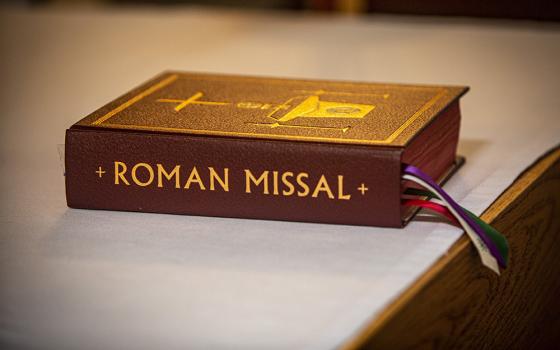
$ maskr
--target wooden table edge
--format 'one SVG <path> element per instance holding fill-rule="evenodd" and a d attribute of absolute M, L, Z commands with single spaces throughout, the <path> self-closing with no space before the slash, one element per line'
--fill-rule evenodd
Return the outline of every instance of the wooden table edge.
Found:
<path fill-rule="evenodd" d="M 460 254 L 471 249 L 471 243 L 469 238 L 464 234 L 457 242 L 452 245 L 447 254 L 443 256 L 437 261 L 421 276 L 410 286 L 404 291 L 377 316 L 364 326 L 351 338 L 341 345 L 341 349 L 347 350 L 363 348 L 391 319 L 395 318 L 398 314 L 405 306 L 414 301 L 414 299 L 428 284 L 431 281 L 441 274 L 445 267 L 449 264 Z M 499 215 L 508 209 L 508 205 L 514 201 L 527 189 L 533 184 L 548 170 L 560 161 L 560 145 L 546 153 L 521 174 L 517 178 L 484 212 L 481 216 L 483 220 L 492 224 Z M 480 264 L 481 269 L 485 268 Z"/>

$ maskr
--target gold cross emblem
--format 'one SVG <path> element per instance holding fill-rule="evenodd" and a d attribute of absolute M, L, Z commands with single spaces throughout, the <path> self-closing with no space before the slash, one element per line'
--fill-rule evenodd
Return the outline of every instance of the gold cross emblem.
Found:
<path fill-rule="evenodd" d="M 103 170 L 101 166 L 99 166 L 98 170 L 94 173 L 97 173 L 100 179 L 102 177 L 104 173 L 105 173 L 107 172 Z"/>
<path fill-rule="evenodd" d="M 365 185 L 363 182 L 360 187 L 356 188 L 359 190 L 357 191 L 360 191 L 362 195 L 365 195 L 365 192 L 369 190 Z"/>
<path fill-rule="evenodd" d="M 201 92 L 197 92 L 192 96 L 187 99 L 158 99 L 157 102 L 172 103 L 177 103 L 177 106 L 173 109 L 177 112 L 181 111 L 184 108 L 191 104 L 208 105 L 227 105 L 231 103 L 225 102 L 202 101 L 198 100 L 205 95 Z"/>

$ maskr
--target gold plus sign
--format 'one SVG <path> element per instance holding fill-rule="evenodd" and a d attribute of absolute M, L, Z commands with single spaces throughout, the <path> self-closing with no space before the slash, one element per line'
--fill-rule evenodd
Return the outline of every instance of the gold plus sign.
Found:
<path fill-rule="evenodd" d="M 106 171 L 102 170 L 102 168 L 100 165 L 98 169 L 96 172 L 98 175 L 100 179 Z"/>
<path fill-rule="evenodd" d="M 191 104 L 210 105 L 226 105 L 230 103 L 226 102 L 202 101 L 197 100 L 203 96 L 203 92 L 197 92 L 192 96 L 187 99 L 158 99 L 157 102 L 173 103 L 177 103 L 177 106 L 174 108 L 176 112 L 182 111 L 181 110 Z"/>
<path fill-rule="evenodd" d="M 362 193 L 360 194 L 365 195 L 365 192 L 369 190 L 368 189 L 363 182 L 360 187 L 356 188 Z"/>

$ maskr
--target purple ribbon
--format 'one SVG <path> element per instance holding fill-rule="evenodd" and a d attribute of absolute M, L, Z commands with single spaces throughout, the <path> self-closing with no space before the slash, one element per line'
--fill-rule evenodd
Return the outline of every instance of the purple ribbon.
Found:
<path fill-rule="evenodd" d="M 475 223 L 451 197 L 438 185 L 427 175 L 425 174 L 419 169 L 411 165 L 406 165 L 403 171 L 407 174 L 415 176 L 423 180 L 435 189 L 441 197 L 445 199 L 461 217 L 475 232 L 485 244 L 491 253 L 497 260 L 501 268 L 506 268 L 506 263 L 493 241 L 487 236 L 480 226 Z"/>

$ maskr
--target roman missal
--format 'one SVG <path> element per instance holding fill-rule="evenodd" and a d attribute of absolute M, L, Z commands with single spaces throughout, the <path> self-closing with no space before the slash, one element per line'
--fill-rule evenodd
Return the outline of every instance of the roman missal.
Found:
<path fill-rule="evenodd" d="M 451 204 L 410 191 L 427 189 L 426 184 L 415 181 L 420 173 L 405 173 L 408 166 L 419 170 L 437 186 L 452 174 L 461 163 L 456 154 L 461 114 L 458 101 L 468 88 L 460 86 L 410 85 L 267 78 L 176 72 L 165 72 L 98 109 L 73 125 L 66 131 L 65 158 L 67 203 L 69 207 L 164 213 L 394 227 L 403 227 L 419 208 L 423 207 L 444 213 L 459 225 L 472 223 L 458 214 Z M 473 231 L 485 249 L 497 256 L 499 248 L 483 232 Z M 504 267 L 504 259 L 495 257 L 497 263 Z"/>

